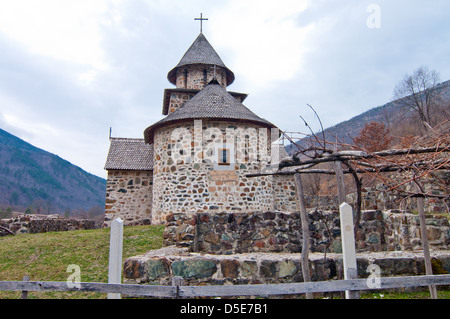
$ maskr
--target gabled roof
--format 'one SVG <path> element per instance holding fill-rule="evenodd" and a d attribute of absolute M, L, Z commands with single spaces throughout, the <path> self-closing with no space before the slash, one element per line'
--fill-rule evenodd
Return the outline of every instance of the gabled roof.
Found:
<path fill-rule="evenodd" d="M 186 52 L 176 67 L 171 70 L 168 74 L 168 79 L 172 84 L 176 84 L 176 70 L 181 67 L 186 65 L 199 64 L 214 65 L 219 66 L 225 68 L 227 77 L 227 85 L 230 85 L 234 80 L 234 75 L 232 71 L 227 68 L 217 53 L 202 33 L 199 34 L 199 35 Z"/>
<path fill-rule="evenodd" d="M 128 138 L 110 138 L 110 146 L 105 166 L 105 170 L 153 170 L 153 144 L 145 144 L 144 139 Z"/>
<path fill-rule="evenodd" d="M 266 120 L 259 117 L 251 111 L 229 93 L 215 80 L 213 80 L 190 100 L 186 102 L 179 108 L 168 116 L 149 127 L 144 132 L 145 143 L 152 143 L 154 130 L 158 128 L 169 124 L 191 120 L 200 119 L 229 120 L 248 122 L 261 125 L 270 128 L 275 128 L 276 126 Z"/>

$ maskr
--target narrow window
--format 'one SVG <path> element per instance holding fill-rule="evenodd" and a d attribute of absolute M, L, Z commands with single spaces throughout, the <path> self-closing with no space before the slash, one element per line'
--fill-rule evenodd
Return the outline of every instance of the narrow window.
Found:
<path fill-rule="evenodd" d="M 207 71 L 206 68 L 203 72 L 203 81 L 205 87 L 207 84 Z"/>
<path fill-rule="evenodd" d="M 218 152 L 218 164 L 221 165 L 230 165 L 230 150 L 228 149 L 219 149 Z"/>

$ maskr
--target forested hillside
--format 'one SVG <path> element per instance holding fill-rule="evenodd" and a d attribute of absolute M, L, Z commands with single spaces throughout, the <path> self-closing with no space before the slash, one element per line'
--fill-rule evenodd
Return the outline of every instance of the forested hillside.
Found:
<path fill-rule="evenodd" d="M 85 171 L 65 160 L 55 155 L 38 148 L 1 129 L 0 130 L 0 207 L 4 210 L 9 207 L 15 210 L 27 210 L 32 213 L 58 213 L 67 215 L 77 210 L 89 210 L 96 206 L 104 206 L 104 201 L 106 181 Z"/>

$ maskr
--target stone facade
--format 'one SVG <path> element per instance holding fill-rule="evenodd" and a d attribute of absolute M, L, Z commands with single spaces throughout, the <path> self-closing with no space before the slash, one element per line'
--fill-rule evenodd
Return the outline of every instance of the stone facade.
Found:
<path fill-rule="evenodd" d="M 168 215 L 164 236 L 164 245 L 176 245 L 180 247 L 188 247 L 190 251 L 217 254 L 229 254 L 259 252 L 285 252 L 296 253 L 301 251 L 302 234 L 300 217 L 298 213 L 267 212 L 241 213 L 208 213 L 187 214 L 181 213 Z M 422 249 L 420 237 L 420 224 L 417 216 L 412 214 L 393 211 L 384 212 L 371 210 L 362 212 L 360 224 L 356 234 L 356 250 L 361 251 L 379 251 L 418 250 Z M 315 252 L 341 252 L 340 221 L 338 212 L 328 212 L 314 211 L 308 214 L 310 235 L 310 251 Z M 450 242 L 450 230 L 448 218 L 439 216 L 426 218 L 429 242 L 431 249 L 445 250 L 449 248 Z"/>
<path fill-rule="evenodd" d="M 151 211 L 153 180 L 153 175 L 151 171 L 114 170 L 108 171 L 107 186 L 105 205 L 105 226 L 109 226 L 110 222 L 116 218 L 120 218 L 124 220 L 125 224 L 129 225 L 142 224 L 151 224 Z"/>
<path fill-rule="evenodd" d="M 274 202 L 274 206 L 273 210 L 276 211 L 291 212 L 295 212 L 299 210 L 298 206 L 297 201 L 296 189 L 293 175 L 281 175 L 277 176 L 273 176 L 273 180 Z"/>
<path fill-rule="evenodd" d="M 226 75 L 225 69 L 216 65 L 215 69 L 212 65 L 193 64 L 195 65 L 187 65 L 182 67 L 177 70 L 176 75 L 176 87 L 179 88 L 191 89 L 195 89 L 199 90 L 205 87 L 214 77 L 219 82 L 221 86 L 225 87 L 227 86 Z"/>
<path fill-rule="evenodd" d="M 167 114 L 173 113 L 175 111 L 180 107 L 187 101 L 193 97 L 198 91 L 191 92 L 171 90 L 170 94 L 168 107 Z"/>
<path fill-rule="evenodd" d="M 152 217 L 155 223 L 164 222 L 164 218 L 167 214 L 178 213 L 184 213 L 228 211 L 244 211 L 249 212 L 265 210 L 272 210 L 273 204 L 272 177 L 246 178 L 246 174 L 258 172 L 265 166 L 270 155 L 270 135 L 267 130 L 256 125 L 222 121 L 206 121 L 196 122 L 200 126 L 196 128 L 193 121 L 185 123 L 167 126 L 156 131 L 154 137 L 154 161 L 153 176 L 154 182 L 152 210 Z M 231 155 L 230 165 L 219 166 L 215 157 L 217 153 L 217 147 L 225 146 L 229 148 Z M 231 141 L 226 140 L 227 136 L 231 131 Z"/>

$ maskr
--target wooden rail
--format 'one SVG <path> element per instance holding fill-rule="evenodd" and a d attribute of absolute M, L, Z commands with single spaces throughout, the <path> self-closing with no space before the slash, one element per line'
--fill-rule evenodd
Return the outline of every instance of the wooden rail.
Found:
<path fill-rule="evenodd" d="M 369 283 L 370 279 L 335 280 L 316 282 L 306 282 L 279 284 L 226 285 L 196 286 L 163 286 L 143 285 L 96 283 L 78 283 L 79 288 L 71 287 L 65 282 L 25 281 L 0 281 L 0 291 L 20 291 L 25 292 L 38 291 L 42 292 L 49 291 L 69 291 L 107 293 L 118 293 L 128 295 L 176 298 L 244 296 L 258 296 L 281 295 L 315 293 L 322 292 L 377 290 L 396 288 L 425 286 L 434 285 L 450 285 L 450 275 L 429 275 L 427 276 L 389 277 L 381 277 L 375 286 Z"/>

